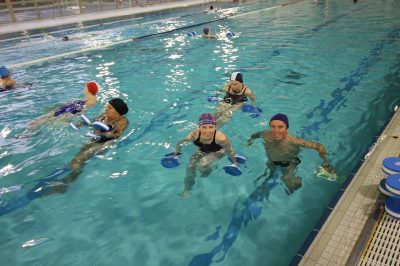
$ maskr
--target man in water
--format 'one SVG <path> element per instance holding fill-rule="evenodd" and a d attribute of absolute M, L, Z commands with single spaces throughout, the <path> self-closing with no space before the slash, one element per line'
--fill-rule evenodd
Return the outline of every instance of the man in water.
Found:
<path fill-rule="evenodd" d="M 288 134 L 289 122 L 288 117 L 284 114 L 279 113 L 271 117 L 269 124 L 271 130 L 263 130 L 251 135 L 251 137 L 246 141 L 249 146 L 253 144 L 254 139 L 260 138 L 265 142 L 263 142 L 267 156 L 267 160 L 266 164 L 267 168 L 263 176 L 266 176 L 269 169 L 269 174 L 265 181 L 266 182 L 273 177 L 277 166 L 281 166 L 282 177 L 281 177 L 287 188 L 287 192 L 290 194 L 302 186 L 302 182 L 300 177 L 296 176 L 296 171 L 298 166 L 301 162 L 298 156 L 301 148 L 309 148 L 317 150 L 323 161 L 322 164 L 322 168 L 329 173 L 334 174 L 333 170 L 327 160 L 327 153 L 325 148 L 322 144 L 315 142 L 307 141 L 303 139 L 292 136 Z"/>

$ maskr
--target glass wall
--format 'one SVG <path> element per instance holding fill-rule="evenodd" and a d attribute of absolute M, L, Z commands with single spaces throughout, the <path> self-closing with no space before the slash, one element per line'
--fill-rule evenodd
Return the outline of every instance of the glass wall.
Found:
<path fill-rule="evenodd" d="M 19 22 L 42 19 L 47 18 L 51 18 L 96 12 L 126 8 L 137 6 L 143 6 L 175 1 L 178 0 L 0 0 L 0 24 Z"/>

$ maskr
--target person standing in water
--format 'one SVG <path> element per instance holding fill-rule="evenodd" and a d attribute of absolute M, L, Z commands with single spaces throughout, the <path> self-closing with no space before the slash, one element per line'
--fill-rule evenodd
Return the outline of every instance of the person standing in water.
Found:
<path fill-rule="evenodd" d="M 190 158 L 190 160 L 186 170 L 186 176 L 184 180 L 184 190 L 180 195 L 185 198 L 191 196 L 190 191 L 195 183 L 196 170 L 200 170 L 202 178 L 209 176 L 215 167 L 216 162 L 226 154 L 229 156 L 231 161 L 237 166 L 238 166 L 233 148 L 227 136 L 216 128 L 216 119 L 210 114 L 205 113 L 200 116 L 198 122 L 199 127 L 191 132 L 188 136 L 177 144 L 173 155 L 175 156 L 179 154 L 183 145 L 188 142 L 193 142 L 193 144 L 199 148 L 196 151 Z"/>
<path fill-rule="evenodd" d="M 281 167 L 282 176 L 281 178 L 288 190 L 286 191 L 290 194 L 302 186 L 302 179 L 296 175 L 297 168 L 301 161 L 299 158 L 301 148 L 306 148 L 315 149 L 319 154 L 322 160 L 322 168 L 329 173 L 333 174 L 334 172 L 327 159 L 327 152 L 324 146 L 319 143 L 305 140 L 288 134 L 289 124 L 288 117 L 284 114 L 278 113 L 271 117 L 269 124 L 270 130 L 265 130 L 254 133 L 247 141 L 247 145 L 251 146 L 255 139 L 261 138 L 267 155 L 266 170 L 262 176 L 267 176 L 265 182 L 272 178 L 278 166 Z M 269 170 L 269 175 L 267 175 Z"/>

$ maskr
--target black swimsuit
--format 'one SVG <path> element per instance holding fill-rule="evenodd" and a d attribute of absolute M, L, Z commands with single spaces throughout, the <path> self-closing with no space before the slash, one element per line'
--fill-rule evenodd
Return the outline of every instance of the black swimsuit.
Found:
<path fill-rule="evenodd" d="M 284 168 L 285 167 L 292 166 L 296 166 L 301 163 L 301 160 L 297 157 L 295 158 L 290 161 L 276 161 L 272 162 L 277 166 L 280 166 Z"/>
<path fill-rule="evenodd" d="M 107 142 L 107 141 L 116 139 L 119 137 L 108 137 L 101 135 L 99 139 L 96 140 L 96 142 L 100 143 Z M 110 128 L 108 132 L 109 132 L 113 131 L 114 127 L 113 124 L 107 124 L 109 127 Z M 105 118 L 105 116 L 103 116 L 100 121 L 102 122 Z M 120 118 L 115 121 L 114 122 L 114 123 L 118 121 L 123 117 L 121 116 Z"/>
<path fill-rule="evenodd" d="M 199 134 L 196 140 L 192 142 L 194 143 L 194 145 L 198 146 L 202 152 L 208 153 L 212 152 L 216 152 L 222 150 L 223 148 L 223 147 L 215 142 L 215 140 L 216 130 L 213 137 L 213 141 L 209 144 L 205 144 L 200 142 L 201 133 L 199 131 Z"/>
<path fill-rule="evenodd" d="M 245 92 L 247 88 L 243 85 L 242 89 L 242 93 L 240 94 L 235 94 L 231 93 L 231 84 L 228 89 L 228 91 L 224 97 L 224 100 L 225 102 L 233 105 L 234 104 L 245 102 L 248 100 L 246 94 L 245 96 Z"/>

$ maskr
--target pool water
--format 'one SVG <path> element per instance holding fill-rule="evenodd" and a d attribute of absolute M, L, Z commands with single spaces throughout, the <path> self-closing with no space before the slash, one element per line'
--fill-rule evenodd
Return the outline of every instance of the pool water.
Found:
<path fill-rule="evenodd" d="M 181 18 L 168 22 L 176 30 L 192 23 L 192 27 L 126 42 L 138 26 L 140 36 L 152 34 L 166 16 L 154 17 L 154 24 L 117 26 L 101 33 L 103 39 L 111 44 L 106 48 L 74 53 L 88 47 L 79 41 L 66 43 L 54 38 L 54 50 L 40 48 L 36 38 L 14 40 L 8 47 L 15 50 L 13 57 L 1 52 L 1 61 L 15 66 L 14 79 L 35 83 L 31 89 L 23 88 L 1 94 L 0 151 L 0 224 L 2 231 L 0 255 L 7 258 L 9 265 L 208 265 L 288 265 L 343 183 L 360 160 L 399 100 L 399 70 L 400 11 L 398 2 L 365 0 L 354 5 L 351 1 L 321 1 L 316 5 L 307 0 L 283 6 L 284 1 L 252 3 L 243 7 L 227 8 L 230 17 L 201 25 L 196 25 L 216 18 L 200 14 Z M 194 128 L 200 113 L 215 111 L 217 105 L 207 101 L 207 97 L 222 87 L 233 70 L 242 71 L 245 83 L 257 94 L 258 105 L 264 111 L 260 117 L 252 118 L 239 110 L 221 130 L 230 138 L 235 150 L 248 156 L 241 176 L 235 177 L 225 174 L 221 168 L 230 162 L 226 157 L 220 160 L 217 169 L 207 178 L 197 177 L 191 198 L 183 200 L 177 195 L 182 191 L 186 165 L 195 148 L 191 145 L 184 146 L 179 168 L 167 169 L 160 166 L 160 159 Z M 127 115 L 130 125 L 123 137 L 111 148 L 103 151 L 86 163 L 82 174 L 68 189 L 66 193 L 29 200 L 28 194 L 45 180 L 56 181 L 69 173 L 68 163 L 88 140 L 84 135 L 85 129 L 75 132 L 66 123 L 58 122 L 44 126 L 36 135 L 23 135 L 28 122 L 68 99 L 81 97 L 83 85 L 91 79 L 101 83 L 99 103 L 86 114 L 91 118 L 104 110 L 105 103 L 115 96 L 126 100 L 130 109 Z M 270 189 L 263 200 L 251 200 L 250 196 L 256 189 L 255 179 L 264 171 L 266 158 L 261 142 L 257 140 L 253 148 L 245 147 L 244 142 L 253 133 L 267 128 L 270 116 L 279 112 L 289 115 L 291 134 L 323 143 L 329 152 L 329 159 L 340 177 L 335 183 L 315 176 L 321 160 L 315 150 L 303 150 L 298 173 L 303 179 L 303 187 L 288 197 L 280 180 L 270 182 Z M 205 25 L 221 36 L 215 40 L 187 37 L 185 33 L 194 30 L 199 34 Z M 227 30 L 238 34 L 236 38 L 225 38 Z M 99 36 L 97 27 L 84 34 Z M 48 58 L 61 53 L 72 53 L 61 58 Z M 188 9 L 186 14 L 198 13 L 198 8 Z M 113 34 L 120 30 L 120 40 Z M 16 207 L 11 211 L 5 211 L 11 206 Z"/>

